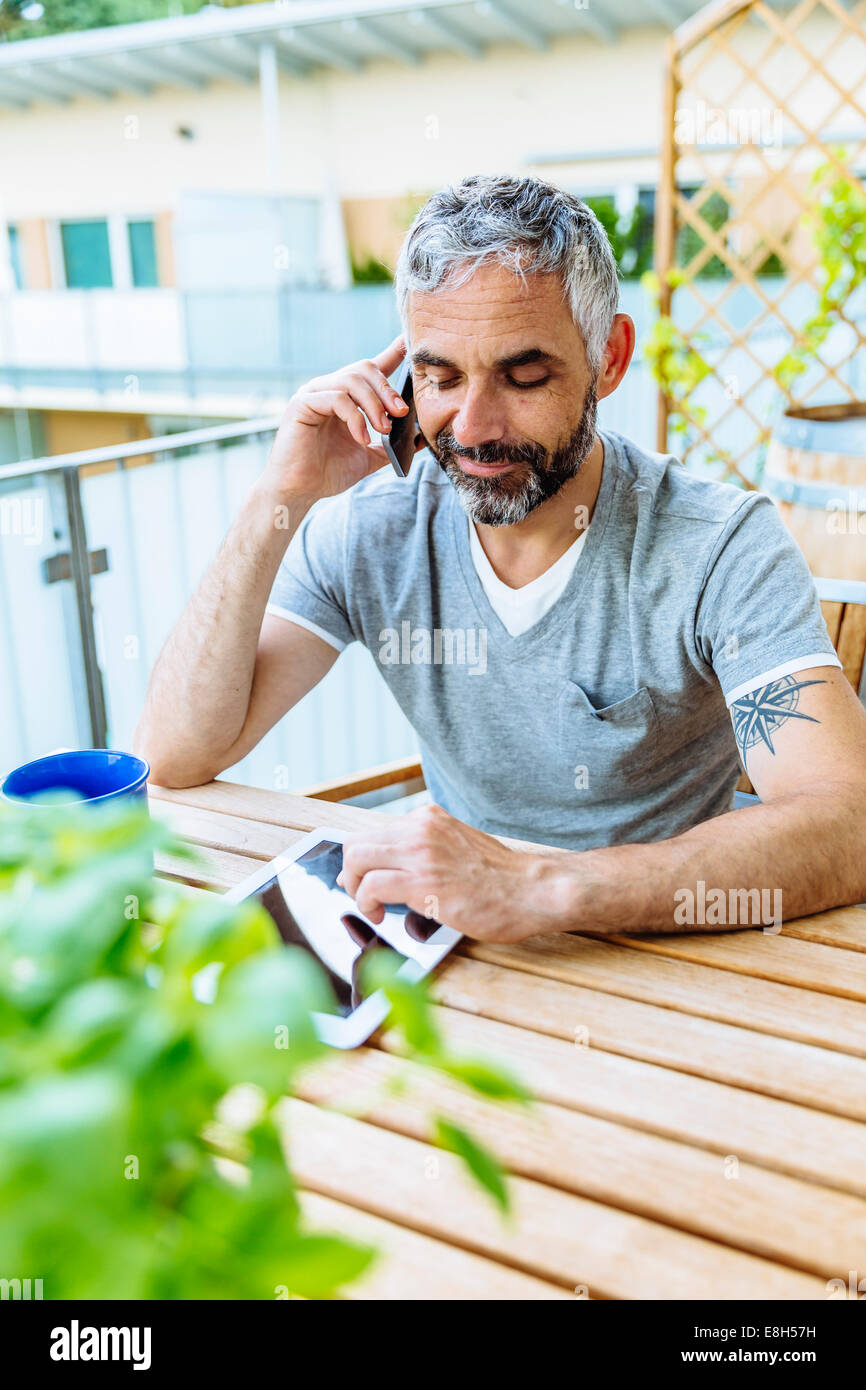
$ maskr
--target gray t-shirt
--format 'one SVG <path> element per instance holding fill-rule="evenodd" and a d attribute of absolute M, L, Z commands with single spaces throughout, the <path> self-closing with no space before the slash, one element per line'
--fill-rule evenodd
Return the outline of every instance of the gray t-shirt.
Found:
<path fill-rule="evenodd" d="M 671 456 L 647 453 L 616 432 L 603 430 L 604 463 L 599 494 L 582 552 L 562 594 L 531 628 L 511 637 L 491 606 L 472 561 L 466 517 L 453 486 L 427 450 L 417 454 L 408 479 L 399 479 L 388 466 L 312 509 L 293 538 L 272 588 L 268 610 L 315 630 L 339 649 L 356 640 L 366 645 L 420 741 L 424 774 L 433 799 L 455 816 L 487 832 L 574 849 L 666 838 L 731 808 L 740 766 L 727 704 L 791 670 L 838 664 L 807 565 L 767 495 L 697 478 Z"/>

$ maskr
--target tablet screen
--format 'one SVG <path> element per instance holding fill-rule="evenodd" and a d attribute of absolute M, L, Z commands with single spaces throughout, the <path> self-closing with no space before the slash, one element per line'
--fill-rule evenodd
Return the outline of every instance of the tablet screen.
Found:
<path fill-rule="evenodd" d="M 342 867 L 342 844 L 322 839 L 260 887 L 255 893 L 272 918 L 284 943 L 302 947 L 317 959 L 329 979 L 337 1002 L 335 1013 L 347 1018 L 362 1001 L 358 969 L 364 954 L 376 948 L 392 950 L 401 963 L 412 958 L 427 971 L 442 957 L 442 947 L 426 944 L 442 924 L 412 911 L 406 904 L 388 905 L 382 923 L 373 925 L 360 913 L 354 900 L 335 882 Z"/>

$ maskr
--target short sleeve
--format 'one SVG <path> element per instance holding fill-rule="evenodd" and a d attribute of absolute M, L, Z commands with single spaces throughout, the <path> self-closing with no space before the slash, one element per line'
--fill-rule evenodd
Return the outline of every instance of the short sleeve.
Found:
<path fill-rule="evenodd" d="M 350 517 L 349 492 L 315 504 L 306 515 L 292 539 L 277 573 L 266 608 L 267 613 L 293 620 L 315 632 L 340 651 L 356 639 L 348 618 L 345 562 L 347 533 Z"/>
<path fill-rule="evenodd" d="M 728 705 L 748 692 L 794 671 L 828 665 L 841 666 L 823 618 L 813 579 L 804 556 L 784 524 L 772 500 L 765 493 L 749 493 L 726 524 L 708 563 L 696 613 L 695 639 L 698 652 L 713 667 Z"/>

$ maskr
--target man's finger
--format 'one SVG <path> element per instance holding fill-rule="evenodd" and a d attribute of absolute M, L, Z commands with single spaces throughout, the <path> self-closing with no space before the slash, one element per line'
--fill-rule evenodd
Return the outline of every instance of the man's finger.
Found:
<path fill-rule="evenodd" d="M 400 364 L 404 357 L 406 348 L 404 336 L 402 332 L 390 345 L 379 354 L 371 359 L 375 364 L 386 376 L 390 376 Z"/>
<path fill-rule="evenodd" d="M 400 903 L 409 903 L 407 893 L 411 891 L 412 876 L 399 870 L 386 870 L 378 869 L 365 874 L 354 897 L 359 910 L 372 922 L 379 925 L 383 919 L 386 905 Z"/>
<path fill-rule="evenodd" d="M 411 828 L 404 823 L 410 817 L 396 817 L 393 823 L 380 828 L 372 826 L 348 834 L 343 843 L 342 865 L 339 877 L 341 886 L 348 892 L 353 893 L 364 873 L 372 869 L 385 868 L 399 868 L 405 865 L 407 858 L 405 840 Z"/>
<path fill-rule="evenodd" d="M 407 853 L 405 848 L 389 840 L 376 843 L 365 843 L 356 847 L 344 848 L 343 855 L 343 864 L 339 878 L 340 886 L 353 897 L 364 874 L 376 870 L 399 869 L 406 865 Z"/>
<path fill-rule="evenodd" d="M 398 835 L 387 829 L 378 836 L 367 832 L 364 839 L 356 843 L 343 843 L 343 869 L 349 868 L 353 870 L 363 872 L 364 868 L 381 867 L 399 867 L 406 856 L 405 842 L 407 834 Z"/>

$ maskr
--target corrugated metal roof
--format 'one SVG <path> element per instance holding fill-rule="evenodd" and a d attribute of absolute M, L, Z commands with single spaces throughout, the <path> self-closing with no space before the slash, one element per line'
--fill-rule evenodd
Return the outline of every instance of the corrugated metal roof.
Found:
<path fill-rule="evenodd" d="M 280 69 L 299 79 L 325 68 L 356 72 L 372 61 L 386 59 L 414 66 L 436 51 L 481 58 L 492 44 L 511 42 L 543 52 L 557 37 L 585 34 L 602 43 L 613 43 L 624 29 L 654 24 L 671 29 L 701 7 L 692 0 L 534 0 L 530 6 L 523 0 L 278 0 L 228 9 L 209 7 L 195 14 L 0 44 L 0 105 L 22 109 L 37 103 L 65 103 L 79 97 L 111 98 L 124 93 L 146 94 L 160 86 L 205 87 L 212 81 L 253 82 L 258 78 L 260 47 L 273 46 Z"/>

